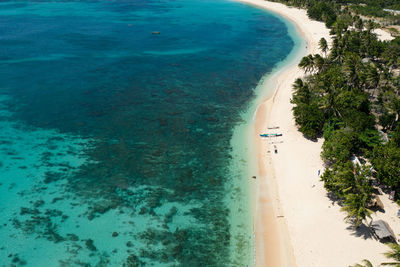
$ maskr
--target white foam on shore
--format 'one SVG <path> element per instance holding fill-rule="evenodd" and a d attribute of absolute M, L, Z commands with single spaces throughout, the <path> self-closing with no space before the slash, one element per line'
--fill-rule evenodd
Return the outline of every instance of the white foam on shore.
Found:
<path fill-rule="evenodd" d="M 259 107 L 265 100 L 274 94 L 275 88 L 271 82 L 289 65 L 297 64 L 296 62 L 302 57 L 305 52 L 305 43 L 299 34 L 294 24 L 287 20 L 273 13 L 265 11 L 280 20 L 286 25 L 289 35 L 293 41 L 294 45 L 291 51 L 284 60 L 276 64 L 274 68 L 263 76 L 254 90 L 256 96 L 251 102 L 246 110 L 242 112 L 241 117 L 245 123 L 240 124 L 235 127 L 231 141 L 233 159 L 232 162 L 237 166 L 231 166 L 230 170 L 241 170 L 241 177 L 238 177 L 240 189 L 241 199 L 248 199 L 248 203 L 240 203 L 240 208 L 246 207 L 248 210 L 247 214 L 250 224 L 248 227 L 251 231 L 251 238 L 245 237 L 241 242 L 245 242 L 248 246 L 245 250 L 247 254 L 249 266 L 254 266 L 256 263 L 255 226 L 256 200 L 255 187 L 258 177 L 254 180 L 253 176 L 258 176 L 258 164 L 254 145 L 254 124 Z M 244 212 L 239 215 L 243 216 Z"/>
<path fill-rule="evenodd" d="M 280 153 L 274 154 L 266 153 L 271 148 L 267 142 L 263 142 L 254 134 L 248 136 L 255 144 L 258 154 L 254 156 L 258 164 L 259 172 L 263 174 L 253 185 L 252 197 L 256 199 L 256 206 L 253 212 L 253 216 L 256 220 L 255 230 L 256 246 L 256 266 L 283 266 L 316 267 L 323 266 L 327 267 L 348 266 L 359 262 L 363 259 L 369 259 L 375 265 L 385 261 L 383 253 L 387 251 L 387 247 L 374 239 L 361 237 L 349 230 L 349 225 L 344 221 L 345 213 L 341 212 L 340 206 L 332 204 L 323 185 L 317 173 L 319 169 L 323 169 L 323 164 L 320 155 L 323 139 L 316 142 L 306 139 L 298 130 L 293 117 L 291 99 L 293 90 L 292 86 L 295 79 L 304 76 L 303 71 L 294 64 L 289 64 L 278 73 L 269 77 L 260 95 L 271 96 L 271 90 L 275 92 L 271 98 L 266 97 L 257 107 L 256 128 L 263 129 L 271 125 L 280 126 L 280 130 L 283 134 L 283 143 L 277 145 Z M 312 54 L 321 53 L 318 47 L 319 40 L 323 37 L 331 44 L 331 39 L 328 30 L 323 23 L 309 19 L 305 10 L 286 6 L 282 4 L 260 0 L 239 0 L 245 3 L 272 11 L 288 19 L 294 23 L 307 42 L 307 52 Z M 293 257 L 293 261 L 288 261 L 289 257 Z M 274 89 L 268 88 L 269 83 Z"/>

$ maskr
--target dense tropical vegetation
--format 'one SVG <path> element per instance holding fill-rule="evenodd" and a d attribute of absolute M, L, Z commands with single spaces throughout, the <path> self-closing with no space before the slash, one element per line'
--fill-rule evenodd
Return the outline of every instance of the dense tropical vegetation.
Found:
<path fill-rule="evenodd" d="M 330 0 L 325 1 L 315 0 L 274 0 L 277 2 L 281 2 L 289 5 L 306 8 L 310 17 L 317 20 L 324 21 L 329 28 L 336 22 L 336 17 L 340 14 L 343 9 L 351 10 L 353 14 L 362 16 L 373 17 L 383 19 L 391 24 L 395 24 L 400 25 L 400 14 L 391 12 L 390 10 L 400 10 L 400 3 L 395 0 L 338 0 L 334 1 Z"/>
<path fill-rule="evenodd" d="M 321 39 L 319 43 L 322 54 L 308 55 L 302 59 L 299 65 L 309 75 L 305 78 L 296 80 L 293 86 L 294 90 L 292 98 L 294 117 L 300 131 L 309 139 L 324 138 L 321 156 L 325 163 L 326 168 L 321 178 L 329 194 L 339 201 L 347 215 L 346 219 L 356 227 L 360 226 L 363 221 L 370 216 L 374 189 L 373 182 L 396 192 L 395 198 L 400 200 L 400 75 L 400 36 L 390 42 L 378 40 L 373 30 L 378 26 L 374 21 L 368 20 L 354 12 L 352 5 L 371 9 L 395 8 L 398 1 L 386 0 L 373 1 L 367 0 L 320 1 L 312 0 L 282 0 L 287 4 L 305 7 L 310 17 L 325 22 L 332 36 L 332 42 L 329 46 L 327 40 Z"/>
<path fill-rule="evenodd" d="M 294 117 L 300 131 L 308 138 L 315 140 L 320 137 L 324 138 L 321 155 L 325 165 L 325 170 L 321 178 L 329 194 L 334 200 L 338 200 L 346 214 L 346 218 L 356 229 L 371 215 L 375 186 L 379 186 L 395 193 L 395 200 L 400 201 L 400 36 L 391 41 L 379 41 L 373 30 L 384 20 L 375 18 L 380 16 L 388 23 L 400 25 L 400 15 L 390 12 L 390 8 L 400 10 L 399 0 L 345 0 L 329 1 L 307 0 L 276 0 L 286 4 L 305 8 L 310 18 L 325 22 L 332 37 L 332 42 L 329 46 L 327 40 L 321 39 L 319 43 L 321 54 L 305 56 L 298 65 L 309 75 L 304 78 L 298 78 L 293 85 L 294 91 L 292 98 Z M 400 266 L 400 245 L 390 243 L 390 251 L 384 254 L 393 261 L 380 264 L 383 265 Z M 361 264 L 354 265 L 369 267 L 373 265 L 367 260 L 363 260 Z"/>

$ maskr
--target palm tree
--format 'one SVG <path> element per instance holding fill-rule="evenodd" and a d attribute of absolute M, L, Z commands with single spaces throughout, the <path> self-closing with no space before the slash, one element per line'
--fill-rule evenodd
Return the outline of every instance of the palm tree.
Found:
<path fill-rule="evenodd" d="M 383 87 L 384 86 L 388 86 L 390 81 L 391 81 L 392 77 L 392 73 L 387 69 L 386 68 L 382 68 L 380 74 L 380 79 Z"/>
<path fill-rule="evenodd" d="M 389 265 L 393 266 L 400 267 L 400 245 L 399 245 L 395 243 L 391 243 L 387 245 L 391 248 L 391 251 L 384 253 L 386 257 L 392 259 L 396 261 L 392 262 L 383 263 L 380 265 Z"/>
<path fill-rule="evenodd" d="M 352 267 L 373 267 L 372 263 L 368 260 L 365 259 L 363 260 L 362 261 L 363 264 L 357 264 L 353 266 L 349 266 Z"/>
<path fill-rule="evenodd" d="M 377 27 L 376 23 L 371 20 L 368 20 L 366 24 L 366 28 L 368 32 L 372 32 L 373 30 L 377 28 Z"/>
<path fill-rule="evenodd" d="M 329 92 L 325 94 L 325 95 L 321 100 L 321 108 L 323 108 L 327 114 L 332 114 L 337 117 L 342 119 L 342 115 L 340 111 L 340 104 L 337 103 L 337 95 L 331 92 Z"/>
<path fill-rule="evenodd" d="M 328 50 L 328 46 L 327 42 L 325 38 L 321 38 L 319 42 L 319 47 L 326 57 L 326 54 Z"/>
<path fill-rule="evenodd" d="M 370 195 L 365 193 L 361 194 L 357 194 L 351 193 L 352 194 L 347 194 L 345 197 L 344 204 L 341 210 L 347 212 L 346 221 L 351 222 L 354 226 L 355 228 L 359 227 L 362 223 L 364 219 L 369 218 L 371 218 L 371 214 L 372 212 L 371 210 L 367 208 L 369 206 L 370 202 Z"/>
<path fill-rule="evenodd" d="M 325 67 L 325 59 L 318 54 L 317 53 L 314 57 L 313 61 L 314 65 L 314 66 L 318 71 L 319 72 L 323 71 Z"/>
<path fill-rule="evenodd" d="M 294 88 L 296 92 L 297 91 L 303 87 L 304 85 L 304 83 L 302 79 L 301 78 L 297 78 L 293 84 L 293 90 Z"/>
<path fill-rule="evenodd" d="M 345 189 L 345 198 L 342 209 L 343 211 L 347 212 L 346 220 L 351 222 L 355 228 L 359 227 L 366 218 L 371 218 L 372 211 L 368 208 L 371 202 L 373 189 L 369 182 L 369 177 L 368 179 L 369 171 L 369 166 L 363 165 L 361 168 L 359 167 L 356 168 L 355 173 L 353 184 L 350 188 Z"/>
<path fill-rule="evenodd" d="M 360 32 L 363 30 L 364 26 L 363 22 L 361 18 L 358 18 L 355 23 L 355 28 Z"/>
<path fill-rule="evenodd" d="M 298 78 L 297 78 L 294 83 L 293 85 L 294 93 L 293 93 L 291 102 L 295 104 L 304 103 L 309 103 L 311 97 L 311 93 L 307 84 L 308 83 L 304 83 L 302 79 Z"/>
<path fill-rule="evenodd" d="M 377 69 L 373 66 L 368 66 L 370 67 L 366 68 L 366 82 L 367 82 L 369 87 L 371 88 L 375 88 L 378 86 L 380 78 L 380 76 Z"/>
<path fill-rule="evenodd" d="M 310 54 L 310 55 L 303 57 L 299 64 L 299 67 L 304 69 L 306 73 L 314 70 L 314 59 L 313 55 Z"/>
<path fill-rule="evenodd" d="M 368 88 L 373 88 L 372 95 L 371 93 L 372 98 L 375 94 L 375 91 L 377 88 L 379 84 L 380 80 L 380 76 L 376 67 L 372 66 L 369 66 L 366 68 L 365 77 L 366 84 Z"/>
<path fill-rule="evenodd" d="M 357 87 L 359 83 L 359 76 L 358 74 L 361 60 L 359 56 L 355 54 L 351 53 L 350 53 L 348 54 L 347 54 L 344 61 L 343 70 L 348 78 L 349 81 L 351 86 Z"/>

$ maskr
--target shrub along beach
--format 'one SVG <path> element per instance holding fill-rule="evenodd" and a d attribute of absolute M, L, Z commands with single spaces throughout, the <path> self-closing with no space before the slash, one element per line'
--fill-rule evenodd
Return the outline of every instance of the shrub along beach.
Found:
<path fill-rule="evenodd" d="M 260 178 L 257 182 L 256 220 L 256 266 L 348 266 L 359 262 L 367 266 L 390 262 L 400 264 L 400 247 L 395 243 L 400 232 L 400 221 L 396 214 L 399 207 L 396 203 L 400 197 L 400 97 L 400 40 L 382 30 L 383 26 L 399 23 L 400 16 L 383 10 L 397 7 L 394 1 L 347 1 L 331 2 L 307 0 L 282 0 L 283 4 L 256 0 L 245 0 L 250 4 L 259 6 L 280 14 L 295 23 L 307 42 L 307 55 L 295 62 L 298 66 L 288 66 L 273 77 L 265 86 L 273 86 L 276 90 L 275 95 L 260 105 L 257 111 L 255 130 Z M 272 125 L 280 127 L 280 131 L 283 135 L 281 144 L 273 146 L 258 136 Z M 383 241 L 390 242 L 388 247 Z"/>

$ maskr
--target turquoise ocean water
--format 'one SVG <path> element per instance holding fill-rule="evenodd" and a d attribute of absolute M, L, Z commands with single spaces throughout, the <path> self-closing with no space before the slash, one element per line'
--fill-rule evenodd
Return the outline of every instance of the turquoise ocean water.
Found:
<path fill-rule="evenodd" d="M 234 130 L 246 126 L 247 114 L 256 97 L 256 86 L 265 73 L 271 72 L 297 45 L 290 25 L 272 14 L 236 2 L 200 0 L 126 0 L 122 1 L 1 1 L 0 6 L 0 219 L 0 266 L 247 266 L 252 264 L 253 242 L 248 187 L 248 161 L 232 141 Z"/>

